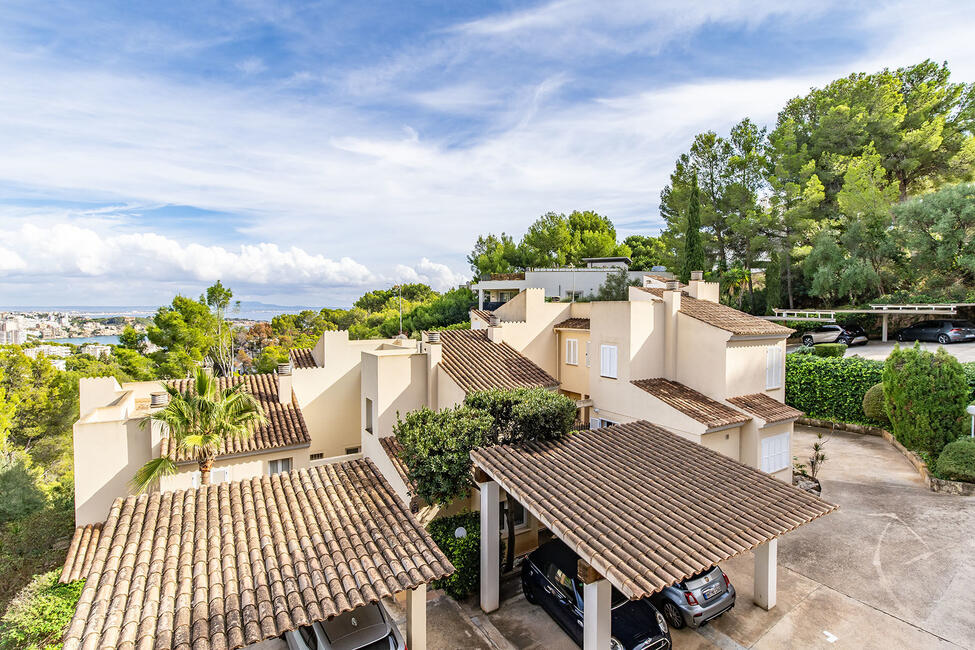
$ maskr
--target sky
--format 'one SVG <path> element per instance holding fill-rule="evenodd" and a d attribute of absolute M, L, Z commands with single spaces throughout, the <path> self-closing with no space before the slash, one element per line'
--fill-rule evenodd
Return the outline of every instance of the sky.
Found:
<path fill-rule="evenodd" d="M 466 257 L 478 234 L 504 231 L 519 237 L 536 217 L 550 211 L 594 210 L 613 219 L 620 237 L 660 231 L 659 196 L 677 159 L 698 131 L 724 131 L 745 116 L 770 127 L 786 100 L 855 71 L 871 72 L 931 59 L 949 62 L 955 80 L 975 81 L 975 11 L 958 2 L 697 2 L 672 1 L 410 2 L 274 2 L 263 0 L 116 2 L 4 0 L 0 9 L 0 305 L 154 305 L 168 303 L 175 294 L 194 295 L 219 278 L 240 298 L 286 305 L 345 306 L 365 291 L 402 282 L 427 282 L 441 291 L 471 279 Z"/>

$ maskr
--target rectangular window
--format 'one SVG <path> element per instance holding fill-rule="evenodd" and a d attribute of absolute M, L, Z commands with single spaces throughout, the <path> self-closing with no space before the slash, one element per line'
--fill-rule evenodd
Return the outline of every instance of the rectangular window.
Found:
<path fill-rule="evenodd" d="M 618 357 L 617 346 L 613 345 L 601 345 L 600 354 L 600 373 L 602 377 L 617 378 L 617 363 Z"/>
<path fill-rule="evenodd" d="M 566 352 L 565 363 L 572 365 L 578 365 L 578 339 L 566 339 Z"/>
<path fill-rule="evenodd" d="M 310 460 L 313 461 L 322 460 L 324 457 L 324 453 L 318 452 L 320 453 L 312 453 L 310 456 Z"/>
<path fill-rule="evenodd" d="M 601 418 L 590 418 L 590 429 L 595 429 L 609 427 L 619 423 L 616 422 Z"/>
<path fill-rule="evenodd" d="M 365 430 L 370 433 L 373 433 L 373 401 L 369 398 L 365 398 Z"/>
<path fill-rule="evenodd" d="M 782 349 L 778 345 L 767 347 L 766 372 L 766 389 L 768 390 L 781 388 L 784 367 Z"/>
<path fill-rule="evenodd" d="M 268 474 L 273 475 L 291 471 L 292 465 L 292 458 L 285 458 L 283 459 L 271 460 L 268 464 Z"/>
<path fill-rule="evenodd" d="M 767 473 L 772 473 L 787 469 L 790 465 L 790 451 L 791 437 L 789 433 L 785 433 L 765 438 L 761 442 L 761 470 Z"/>
<path fill-rule="evenodd" d="M 354 446 L 356 447 L 349 447 L 345 448 L 345 454 L 348 455 L 360 453 L 360 449 L 361 450 L 359 446 Z"/>
<path fill-rule="evenodd" d="M 527 517 L 526 512 L 523 506 L 516 502 L 514 508 L 514 516 L 513 514 L 515 528 L 524 528 L 527 524 Z M 502 531 L 507 529 L 507 523 L 503 507 L 502 510 L 502 516 L 499 518 L 500 522 L 499 526 Z"/>
<path fill-rule="evenodd" d="M 585 355 L 586 367 L 591 367 L 591 341 L 586 341 Z"/>

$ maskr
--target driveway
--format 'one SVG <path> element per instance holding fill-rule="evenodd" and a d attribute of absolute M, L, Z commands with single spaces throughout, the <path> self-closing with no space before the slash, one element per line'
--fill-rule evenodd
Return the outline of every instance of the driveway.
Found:
<path fill-rule="evenodd" d="M 881 438 L 836 431 L 827 444 L 827 460 L 820 474 L 824 499 L 840 505 L 840 510 L 779 538 L 778 605 L 768 613 L 752 604 L 753 556 L 749 553 L 722 564 L 740 594 L 736 606 L 730 613 L 696 631 L 673 631 L 674 648 L 877 648 L 975 648 L 975 498 L 930 493 L 907 460 Z M 502 603 L 499 610 L 474 622 L 479 628 L 491 627 L 495 647 L 559 650 L 576 647 L 541 609 L 525 602 L 516 579 L 502 585 Z M 815 437 L 815 429 L 797 426 L 793 441 L 793 456 L 805 457 Z M 480 613 L 469 605 L 462 605 L 471 617 Z"/>
<path fill-rule="evenodd" d="M 847 348 L 844 356 L 858 356 L 869 359 L 885 360 L 892 350 L 896 342 L 892 340 L 887 342 L 875 341 L 870 341 L 865 345 Z M 943 346 L 945 350 L 952 354 L 961 362 L 975 361 L 975 342 L 970 343 L 955 343 Z M 934 353 L 941 344 L 930 342 L 921 342 L 921 348 Z M 802 346 L 800 345 L 790 345 L 788 351 L 792 351 Z M 913 342 L 900 343 L 901 347 L 913 346 Z"/>

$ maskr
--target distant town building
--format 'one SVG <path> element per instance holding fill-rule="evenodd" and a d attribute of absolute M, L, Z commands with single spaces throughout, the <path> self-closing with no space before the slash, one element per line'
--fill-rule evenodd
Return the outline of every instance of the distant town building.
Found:
<path fill-rule="evenodd" d="M 25 349 L 24 354 L 29 357 L 35 359 L 42 354 L 49 358 L 64 358 L 72 355 L 72 348 L 67 346 L 45 345 L 39 345 L 39 346 Z"/>
<path fill-rule="evenodd" d="M 97 344 L 93 344 L 86 344 L 81 347 L 81 353 L 93 356 L 93 357 L 98 358 L 105 356 L 109 356 L 111 352 L 111 348 L 109 345 Z"/>

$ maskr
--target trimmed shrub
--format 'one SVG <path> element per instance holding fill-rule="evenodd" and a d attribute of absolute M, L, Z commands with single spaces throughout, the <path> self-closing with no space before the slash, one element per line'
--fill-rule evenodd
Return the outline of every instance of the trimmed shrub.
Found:
<path fill-rule="evenodd" d="M 843 357 L 847 348 L 847 345 L 840 343 L 823 343 L 812 346 L 813 354 L 820 357 Z"/>
<path fill-rule="evenodd" d="M 864 396 L 862 403 L 862 409 L 864 414 L 868 420 L 875 421 L 885 426 L 889 425 L 889 419 L 886 412 L 886 405 L 883 384 L 879 383 L 871 387 Z"/>
<path fill-rule="evenodd" d="M 61 638 L 74 613 L 84 585 L 84 580 L 66 584 L 59 584 L 60 568 L 35 577 L 10 603 L 0 622 L 0 650 L 56 650 L 62 647 Z"/>
<path fill-rule="evenodd" d="M 845 422 L 864 424 L 877 424 L 866 419 L 862 410 L 863 399 L 869 388 L 882 380 L 883 362 L 855 357 L 820 357 L 808 354 L 798 355 L 792 352 L 786 359 L 786 403 L 804 412 L 810 417 Z"/>
<path fill-rule="evenodd" d="M 936 353 L 926 352 L 916 343 L 912 349 L 901 349 L 898 344 L 887 358 L 883 373 L 883 380 L 887 411 L 893 434 L 905 447 L 937 457 L 945 446 L 965 433 L 966 415 L 965 409 L 968 404 L 969 388 L 963 369 L 956 358 L 940 347 Z"/>
<path fill-rule="evenodd" d="M 448 558 L 456 570 L 452 575 L 432 583 L 434 588 L 443 589 L 447 594 L 456 599 L 462 599 L 479 590 L 480 564 L 479 540 L 480 536 L 480 515 L 476 512 L 466 512 L 452 516 L 436 519 L 427 525 L 427 529 L 436 544 Z M 461 538 L 456 538 L 455 531 L 459 528 L 465 528 L 467 535 Z"/>
<path fill-rule="evenodd" d="M 961 366 L 966 378 L 969 388 L 969 401 L 975 401 L 975 362 L 961 362 Z"/>
<path fill-rule="evenodd" d="M 945 479 L 960 481 L 975 482 L 975 439 L 968 437 L 962 437 L 955 441 L 947 444 L 943 449 L 938 457 L 936 465 L 936 473 Z"/>

